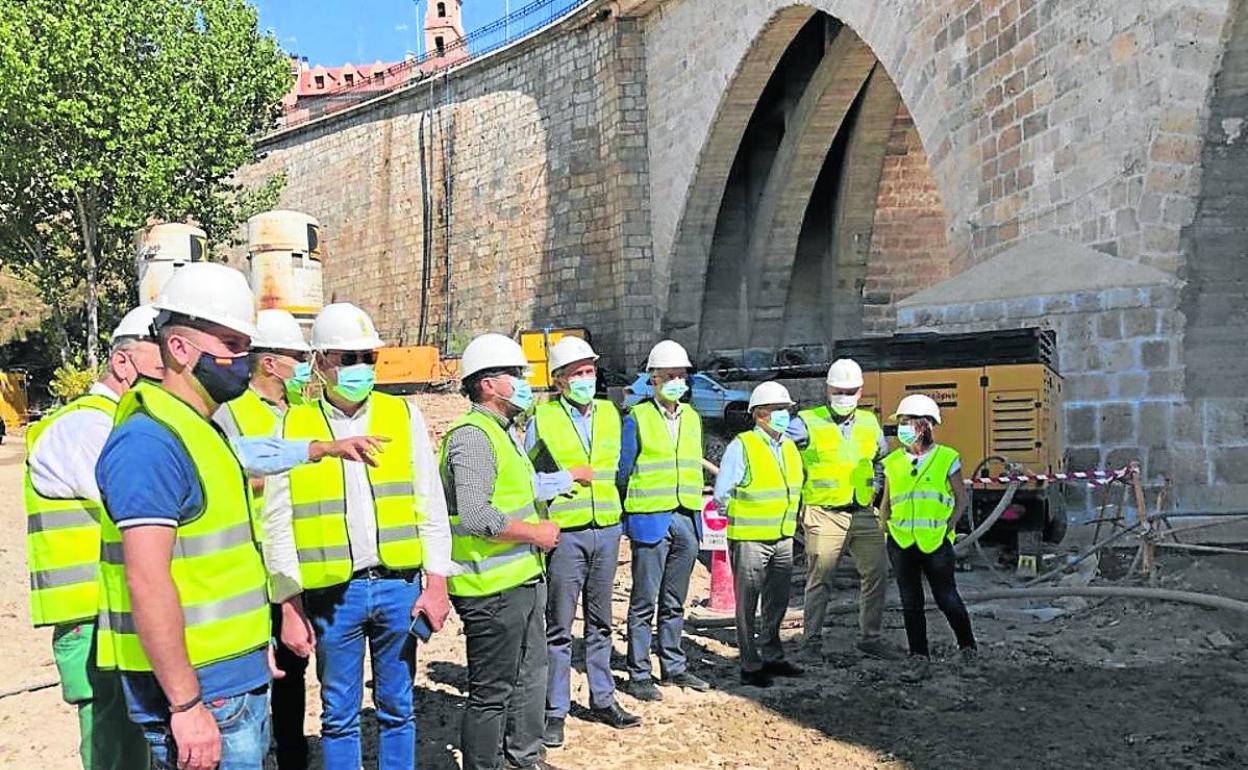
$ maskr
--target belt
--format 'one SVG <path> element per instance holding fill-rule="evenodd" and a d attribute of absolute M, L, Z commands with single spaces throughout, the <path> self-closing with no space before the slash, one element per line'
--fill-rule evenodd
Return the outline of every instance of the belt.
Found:
<path fill-rule="evenodd" d="M 350 578 L 354 579 L 366 579 L 370 580 L 389 579 L 397 579 L 410 580 L 418 574 L 419 570 L 417 569 L 394 570 L 383 566 L 374 566 L 355 571 Z"/>
<path fill-rule="evenodd" d="M 595 522 L 573 527 L 560 528 L 562 533 L 572 533 L 590 530 L 597 530 L 611 528 L 609 527 L 621 526 L 620 523 L 604 526 Z"/>

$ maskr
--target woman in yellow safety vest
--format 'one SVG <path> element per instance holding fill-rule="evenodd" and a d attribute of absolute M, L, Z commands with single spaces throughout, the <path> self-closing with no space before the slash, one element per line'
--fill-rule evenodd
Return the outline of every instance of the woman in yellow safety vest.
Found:
<path fill-rule="evenodd" d="M 888 538 L 888 553 L 900 592 L 909 651 L 921 666 L 929 657 L 922 582 L 924 574 L 936 602 L 954 631 L 962 659 L 972 663 L 976 654 L 976 643 L 968 613 L 955 585 L 954 527 L 970 503 L 962 480 L 960 458 L 957 450 L 933 442 L 933 428 L 940 423 L 939 407 L 930 397 L 916 394 L 904 398 L 897 409 L 898 438 L 902 445 L 884 459 L 885 485 L 880 517 Z"/>

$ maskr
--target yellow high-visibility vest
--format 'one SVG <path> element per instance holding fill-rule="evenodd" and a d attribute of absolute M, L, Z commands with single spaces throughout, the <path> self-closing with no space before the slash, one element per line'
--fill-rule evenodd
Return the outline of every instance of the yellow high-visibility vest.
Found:
<path fill-rule="evenodd" d="M 239 430 L 240 434 L 245 437 L 269 437 L 275 434 L 280 418 L 273 408 L 252 389 L 248 388 L 243 395 L 229 402 L 225 405 Z M 264 493 L 257 494 L 253 488 L 252 501 L 252 510 L 253 522 L 258 538 L 262 532 L 261 522 L 264 510 Z"/>
<path fill-rule="evenodd" d="M 270 638 L 270 610 L 266 587 L 267 575 L 251 525 L 249 488 L 241 465 L 218 429 L 181 400 L 152 383 L 140 382 L 123 397 L 116 413 L 115 426 L 138 414 L 145 414 L 170 431 L 187 451 L 203 489 L 204 509 L 198 517 L 178 524 L 170 571 L 181 605 L 185 623 L 185 644 L 190 664 L 195 667 L 236 658 L 267 646 Z M 98 660 L 101 667 L 136 673 L 153 670 L 138 635 L 126 575 L 122 533 L 107 515 L 101 518 L 102 543 L 100 569 L 101 604 L 97 629 Z"/>
<path fill-rule="evenodd" d="M 30 578 L 30 602 L 32 622 L 35 626 L 56 625 L 94 619 L 98 608 L 97 576 L 100 548 L 100 521 L 103 511 L 97 502 L 81 498 L 59 499 L 44 497 L 34 487 L 28 458 L 24 472 L 24 499 L 27 516 L 27 554 Z M 27 458 L 33 453 L 38 438 L 57 420 L 79 409 L 95 409 L 112 418 L 116 411 L 116 402 L 102 395 L 87 394 L 70 402 L 28 428 L 25 438 Z"/>
<path fill-rule="evenodd" d="M 847 440 L 843 435 L 840 426 L 832 418 L 829 407 L 825 406 L 814 409 L 800 411 L 799 416 L 807 427 L 810 442 L 801 454 L 807 471 L 803 495 L 804 502 L 809 505 L 841 507 L 854 503 L 862 507 L 870 506 L 874 497 L 874 460 L 879 450 L 882 431 L 878 420 L 872 412 L 859 409 L 853 416 L 854 421 Z"/>
<path fill-rule="evenodd" d="M 702 425 L 700 415 L 688 404 L 680 406 L 678 441 L 673 442 L 666 419 L 656 402 L 652 400 L 635 405 L 631 412 L 637 426 L 639 450 L 629 481 L 624 507 L 628 513 L 660 513 L 682 508 L 701 511 L 703 498 L 702 441 Z"/>
<path fill-rule="evenodd" d="M 590 449 L 586 448 L 567 408 L 561 401 L 548 402 L 538 406 L 535 415 L 535 424 L 538 437 L 561 469 L 588 464 L 593 467 L 593 479 L 589 487 L 575 486 L 570 494 L 564 495 L 549 503 L 549 516 L 564 529 L 583 527 L 592 523 L 600 527 L 608 527 L 620 522 L 622 506 L 615 483 L 621 448 L 621 419 L 614 405 L 610 401 L 594 400 L 592 409 Z"/>
<path fill-rule="evenodd" d="M 797 516 L 801 500 L 803 475 L 802 460 L 795 443 L 787 437 L 781 437 L 780 459 L 773 452 L 768 439 L 760 435 L 756 429 L 739 434 L 737 438 L 742 444 L 746 465 L 746 475 L 738 486 L 733 489 L 728 505 L 728 521 L 727 536 L 729 540 L 769 542 L 793 536 L 795 532 Z"/>
<path fill-rule="evenodd" d="M 452 596 L 475 597 L 497 594 L 520 585 L 541 575 L 545 568 L 544 558 L 538 548 L 528 544 L 492 540 L 471 534 L 463 527 L 458 512 L 450 516 L 452 536 L 452 558 L 461 573 L 448 578 L 448 591 Z M 490 442 L 495 459 L 495 483 L 490 495 L 490 504 L 508 519 L 534 524 L 541 521 L 541 507 L 534 490 L 534 468 L 529 459 L 503 427 L 492 417 L 473 410 L 456 420 L 443 438 L 439 461 L 445 478 L 447 474 L 447 448 L 454 431 L 473 426 L 483 431 Z"/>
<path fill-rule="evenodd" d="M 955 500 L 948 477 L 959 456 L 957 451 L 947 446 L 935 445 L 924 462 L 917 469 L 911 457 L 900 447 L 884 459 L 885 474 L 888 483 L 890 512 L 888 523 L 889 534 L 898 545 L 905 548 L 917 543 L 923 553 L 931 553 L 937 550 L 945 538 L 952 544 L 955 534 L 947 524 L 954 511 Z"/>
<path fill-rule="evenodd" d="M 379 556 L 384 566 L 391 569 L 416 569 L 423 564 L 423 549 L 418 529 L 425 519 L 425 501 L 417 495 L 412 464 L 412 442 L 409 407 L 402 398 L 373 391 L 368 398 L 368 434 L 390 438 L 374 456 L 378 466 L 366 468 L 374 502 Z M 343 460 L 327 457 L 317 462 L 298 466 L 289 472 L 294 536 L 304 589 L 322 588 L 348 582 L 353 572 L 346 516 L 345 474 Z M 321 400 L 290 407 L 283 419 L 283 436 L 289 439 L 334 440 Z"/>

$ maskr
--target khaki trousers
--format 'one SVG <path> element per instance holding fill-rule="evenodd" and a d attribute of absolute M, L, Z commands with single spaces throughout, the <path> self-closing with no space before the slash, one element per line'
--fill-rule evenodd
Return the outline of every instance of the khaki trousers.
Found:
<path fill-rule="evenodd" d="M 847 549 L 852 556 L 860 577 L 859 627 L 862 639 L 878 636 L 881 629 L 888 571 L 885 538 L 880 528 L 877 514 L 870 508 L 857 508 L 852 511 L 827 509 L 817 506 L 807 506 L 804 513 L 803 528 L 805 540 L 807 575 L 804 603 L 804 641 L 809 645 L 820 645 L 828 600 L 833 584 L 833 578 L 842 552 Z"/>

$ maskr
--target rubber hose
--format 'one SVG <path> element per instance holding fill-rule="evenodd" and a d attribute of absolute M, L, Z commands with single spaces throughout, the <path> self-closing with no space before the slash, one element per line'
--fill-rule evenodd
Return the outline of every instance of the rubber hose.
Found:
<path fill-rule="evenodd" d="M 1001 499 L 990 515 L 973 531 L 966 537 L 956 543 L 954 547 L 956 556 L 963 556 L 967 554 L 971 546 L 977 542 L 1001 517 L 1012 501 L 1013 497 L 1019 486 L 1019 481 L 1011 481 Z"/>

